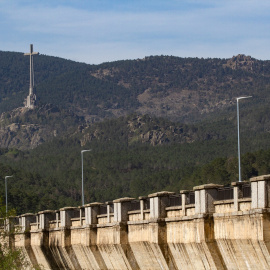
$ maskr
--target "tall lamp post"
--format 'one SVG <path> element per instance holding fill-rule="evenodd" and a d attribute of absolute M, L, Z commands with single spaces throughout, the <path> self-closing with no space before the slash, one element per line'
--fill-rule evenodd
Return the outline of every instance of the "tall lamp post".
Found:
<path fill-rule="evenodd" d="M 8 207 L 7 192 L 7 179 L 12 177 L 14 176 L 5 176 L 5 187 L 6 201 L 6 215 L 8 211 Z"/>
<path fill-rule="evenodd" d="M 81 153 L 82 169 L 82 207 L 84 204 L 84 187 L 83 172 L 83 154 L 84 152 L 88 152 L 92 150 L 90 149 L 88 150 L 82 150 Z"/>
<path fill-rule="evenodd" d="M 251 96 L 242 96 L 244 97 L 240 97 L 236 98 L 237 102 L 237 118 L 238 134 L 238 159 L 239 175 L 239 182 L 241 182 L 242 181 L 241 176 L 241 160 L 240 143 L 240 125 L 239 108 L 239 100 L 253 97 Z"/>

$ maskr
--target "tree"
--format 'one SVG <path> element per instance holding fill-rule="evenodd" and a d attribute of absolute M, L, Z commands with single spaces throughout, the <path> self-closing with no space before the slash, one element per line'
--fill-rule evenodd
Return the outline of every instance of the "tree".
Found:
<path fill-rule="evenodd" d="M 8 230 L 7 228 L 12 228 L 12 216 L 15 216 L 15 210 L 13 209 L 6 213 L 6 209 L 2 199 L 0 196 L 0 270 L 17 270 L 26 268 L 31 269 L 24 257 L 23 253 L 21 250 L 10 247 L 9 242 L 9 237 L 13 235 L 12 234 L 16 233 L 16 231 L 11 229 Z M 32 269 L 40 269 L 39 267 L 35 267 Z"/>

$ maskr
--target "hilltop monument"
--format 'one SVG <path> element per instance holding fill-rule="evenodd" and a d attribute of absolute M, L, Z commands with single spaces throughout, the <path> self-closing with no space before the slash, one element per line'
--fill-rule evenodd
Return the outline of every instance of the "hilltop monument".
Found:
<path fill-rule="evenodd" d="M 36 104 L 36 97 L 34 89 L 34 73 L 33 60 L 33 56 L 40 54 L 37 52 L 33 52 L 33 44 L 30 44 L 30 53 L 26 53 L 23 55 L 29 55 L 30 57 L 30 81 L 29 90 L 29 94 L 26 99 L 25 102 L 25 107 L 29 108 L 30 109 L 34 109 L 34 108 Z"/>

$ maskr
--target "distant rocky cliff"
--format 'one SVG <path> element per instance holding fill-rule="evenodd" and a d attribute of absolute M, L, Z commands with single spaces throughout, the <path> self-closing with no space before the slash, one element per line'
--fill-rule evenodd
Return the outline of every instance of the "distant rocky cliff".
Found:
<path fill-rule="evenodd" d="M 68 134 L 73 132 L 82 120 L 78 117 L 72 114 L 62 110 L 59 110 L 57 107 L 47 104 L 36 108 L 35 110 L 29 110 L 28 108 L 22 107 L 18 108 L 6 113 L 2 113 L 0 117 L 0 148 L 17 148 L 22 150 L 25 149 L 32 149 L 43 143 L 60 135 Z"/>
<path fill-rule="evenodd" d="M 121 119 L 111 121 L 111 123 L 108 122 L 104 124 L 97 123 L 79 131 L 82 133 L 80 139 L 82 147 L 93 140 L 102 141 L 116 141 L 121 139 L 126 141 L 129 145 L 136 143 L 144 143 L 154 145 L 152 146 L 175 142 L 180 143 L 190 143 L 196 140 L 207 140 L 218 136 L 215 132 L 210 133 L 202 132 L 196 127 L 192 125 L 180 125 L 164 119 L 155 118 L 148 115 L 132 115 Z"/>

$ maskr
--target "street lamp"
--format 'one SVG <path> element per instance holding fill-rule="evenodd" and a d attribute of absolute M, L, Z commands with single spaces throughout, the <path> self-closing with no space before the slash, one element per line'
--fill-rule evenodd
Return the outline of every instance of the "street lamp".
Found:
<path fill-rule="evenodd" d="M 7 179 L 12 177 L 14 176 L 5 176 L 5 186 L 6 200 L 6 215 L 8 211 L 7 193 Z"/>
<path fill-rule="evenodd" d="M 84 204 L 84 189 L 83 174 L 83 154 L 84 152 L 88 152 L 92 150 L 93 149 L 88 149 L 90 150 L 82 150 L 81 153 L 82 167 L 82 207 Z"/>
<path fill-rule="evenodd" d="M 238 134 L 238 159 L 239 175 L 239 182 L 243 181 L 241 179 L 241 159 L 240 154 L 241 156 L 240 151 L 240 125 L 239 108 L 239 100 L 253 97 L 251 96 L 242 96 L 244 97 L 240 97 L 236 98 L 237 102 L 237 118 Z"/>

